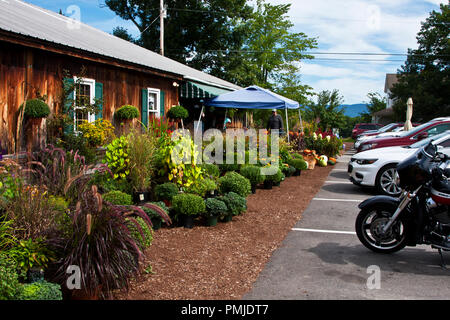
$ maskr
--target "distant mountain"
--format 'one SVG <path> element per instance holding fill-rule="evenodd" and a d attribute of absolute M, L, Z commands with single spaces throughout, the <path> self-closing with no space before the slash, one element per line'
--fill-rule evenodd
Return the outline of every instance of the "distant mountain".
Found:
<path fill-rule="evenodd" d="M 365 104 L 351 104 L 349 105 L 341 105 L 340 107 L 345 110 L 344 111 L 345 115 L 351 117 L 356 117 L 360 115 L 360 113 L 367 112 L 367 105 Z"/>

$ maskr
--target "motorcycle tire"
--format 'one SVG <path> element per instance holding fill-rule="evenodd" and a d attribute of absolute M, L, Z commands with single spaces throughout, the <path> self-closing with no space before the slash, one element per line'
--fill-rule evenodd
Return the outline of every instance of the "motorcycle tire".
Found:
<path fill-rule="evenodd" d="M 357 217 L 355 224 L 356 233 L 360 241 L 364 246 L 373 251 L 379 253 L 391 253 L 396 252 L 404 248 L 407 244 L 407 229 L 408 227 L 401 215 L 396 220 L 388 231 L 384 235 L 380 232 L 382 228 L 393 214 L 395 211 L 395 207 L 389 206 L 384 207 L 379 205 L 362 209 Z"/>

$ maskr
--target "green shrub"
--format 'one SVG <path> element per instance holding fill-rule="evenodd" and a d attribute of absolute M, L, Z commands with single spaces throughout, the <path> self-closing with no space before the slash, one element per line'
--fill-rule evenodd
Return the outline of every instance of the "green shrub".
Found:
<path fill-rule="evenodd" d="M 217 198 L 218 200 L 223 201 L 226 205 L 228 210 L 226 211 L 230 214 L 234 215 L 238 215 L 245 211 L 247 208 L 247 202 L 245 198 L 233 192 L 230 192 L 226 194 Z"/>
<path fill-rule="evenodd" d="M 257 166 L 253 165 L 246 165 L 241 168 L 240 173 L 243 176 L 249 180 L 252 186 L 255 186 L 262 183 L 265 179 L 265 176 L 261 174 L 261 168 Z"/>
<path fill-rule="evenodd" d="M 306 161 L 302 159 L 293 159 L 289 165 L 293 166 L 295 169 L 300 170 L 306 170 L 308 167 L 308 165 Z"/>
<path fill-rule="evenodd" d="M 178 186 L 174 183 L 168 182 L 156 186 L 155 189 L 155 195 L 158 200 L 166 200 L 171 201 L 173 197 L 179 193 L 179 191 Z"/>
<path fill-rule="evenodd" d="M 243 197 L 247 197 L 251 192 L 251 184 L 249 180 L 236 172 L 229 172 L 219 179 L 219 191 L 223 194 L 230 192 L 234 192 L 238 194 Z"/>
<path fill-rule="evenodd" d="M 188 110 L 181 106 L 175 106 L 171 108 L 170 108 L 168 112 L 167 113 L 167 117 L 173 119 L 184 119 L 188 118 L 189 115 Z"/>
<path fill-rule="evenodd" d="M 144 206 L 141 206 L 141 208 L 147 215 L 150 219 L 158 218 L 162 220 L 163 220 L 161 216 L 156 212 L 152 209 Z M 160 201 L 156 202 L 150 202 L 155 205 L 156 205 L 162 209 L 167 214 L 169 213 L 169 209 L 165 204 L 164 202 Z"/>
<path fill-rule="evenodd" d="M 195 182 L 195 183 L 188 187 L 185 187 L 184 190 L 188 193 L 190 193 L 198 195 L 204 198 L 206 194 L 212 192 L 217 189 L 217 186 L 213 179 L 205 178 L 207 179 L 200 179 Z"/>
<path fill-rule="evenodd" d="M 31 99 L 26 102 L 25 110 L 24 111 L 24 115 L 29 118 L 43 118 L 47 117 L 50 113 L 50 109 L 48 105 L 43 101 L 39 99 Z"/>
<path fill-rule="evenodd" d="M 205 200 L 205 202 L 206 210 L 204 216 L 208 217 L 211 216 L 215 216 L 219 217 L 223 216 L 228 212 L 228 208 L 224 201 L 214 198 L 209 198 Z"/>
<path fill-rule="evenodd" d="M 284 176 L 280 168 L 279 168 L 275 174 L 271 175 L 266 175 L 265 178 L 266 181 L 272 181 L 276 184 L 282 181 L 284 177 Z"/>
<path fill-rule="evenodd" d="M 219 165 L 220 171 L 223 173 L 234 171 L 239 171 L 240 168 L 243 162 L 239 160 L 243 158 L 237 153 L 234 153 L 233 163 L 226 163 L 227 161 L 226 156 L 224 153 L 223 163 Z"/>
<path fill-rule="evenodd" d="M 124 135 L 119 138 L 115 138 L 111 143 L 107 145 L 106 150 L 104 161 L 106 163 L 113 174 L 114 179 L 126 179 L 130 173 L 130 161 L 128 153 L 128 140 Z"/>
<path fill-rule="evenodd" d="M 203 181 L 204 187 L 205 185 L 206 193 L 210 193 L 215 192 L 213 191 L 217 190 L 217 185 L 215 181 L 213 179 L 205 178 Z"/>
<path fill-rule="evenodd" d="M 54 260 L 54 253 L 47 248 L 44 243 L 42 239 L 39 238 L 34 240 L 30 239 L 24 240 L 19 241 L 17 245 L 5 252 L 16 264 L 21 275 L 25 275 L 31 268 L 35 267 L 46 268 L 50 262 Z"/>
<path fill-rule="evenodd" d="M 218 166 L 214 164 L 211 164 L 203 163 L 201 166 L 202 169 L 204 174 L 209 177 L 212 178 L 218 178 L 220 175 L 220 170 Z"/>
<path fill-rule="evenodd" d="M 103 200 L 112 204 L 117 205 L 132 205 L 133 203 L 132 196 L 128 194 L 124 193 L 120 191 L 111 191 L 107 193 L 102 195 Z"/>
<path fill-rule="evenodd" d="M 53 283 L 48 282 L 44 280 L 40 280 L 42 281 L 37 281 L 30 284 L 24 284 L 23 289 L 21 293 L 18 297 L 18 299 L 23 300 L 62 300 L 62 294 L 60 285 Z"/>
<path fill-rule="evenodd" d="M 150 247 L 151 244 L 153 240 L 153 234 L 151 229 L 148 224 L 144 219 L 140 217 L 135 217 L 137 218 L 131 218 L 135 220 L 133 221 L 130 219 L 128 223 L 128 228 L 132 237 L 139 246 L 143 249 Z"/>
<path fill-rule="evenodd" d="M 0 300 L 9 300 L 16 299 L 20 292 L 22 287 L 19 281 L 19 276 L 16 271 L 16 266 L 13 261 L 9 260 L 5 253 L 0 252 Z"/>
<path fill-rule="evenodd" d="M 202 213 L 206 210 L 204 199 L 197 195 L 184 193 L 185 194 L 178 194 L 172 198 L 172 205 L 173 209 L 178 216 L 178 214 L 191 215 L 197 215 Z"/>
<path fill-rule="evenodd" d="M 125 105 L 116 110 L 115 115 L 117 118 L 118 119 L 124 120 L 125 119 L 132 119 L 139 118 L 140 116 L 139 110 L 134 106 L 130 105 Z"/>
<path fill-rule="evenodd" d="M 299 159 L 304 160 L 303 155 L 297 153 L 293 153 L 292 155 L 292 159 Z"/>

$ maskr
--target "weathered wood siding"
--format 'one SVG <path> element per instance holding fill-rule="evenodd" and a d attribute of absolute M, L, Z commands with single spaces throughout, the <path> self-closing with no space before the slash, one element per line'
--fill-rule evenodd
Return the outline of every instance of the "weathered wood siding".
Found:
<path fill-rule="evenodd" d="M 103 118 L 113 122 L 115 110 L 125 104 L 131 104 L 142 110 L 142 88 L 155 88 L 164 91 L 164 98 L 165 114 L 171 106 L 178 104 L 178 88 L 173 86 L 173 82 L 181 80 L 169 75 L 166 77 L 92 61 L 38 49 L 30 48 L 21 45 L 0 41 L 0 135 L 2 148 L 7 148 L 9 152 L 13 152 L 15 148 L 15 139 L 19 109 L 25 98 L 30 99 L 40 96 L 47 96 L 46 101 L 53 112 L 61 112 L 62 108 L 61 102 L 62 82 L 65 74 L 64 69 L 74 76 L 80 76 L 83 65 L 86 69 L 85 76 L 103 84 Z M 41 134 L 45 139 L 45 121 L 43 121 Z"/>

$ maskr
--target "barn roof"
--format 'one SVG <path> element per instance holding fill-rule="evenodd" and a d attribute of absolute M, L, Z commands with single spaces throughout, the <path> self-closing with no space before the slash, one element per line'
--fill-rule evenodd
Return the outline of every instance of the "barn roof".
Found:
<path fill-rule="evenodd" d="M 158 70 L 182 76 L 185 80 L 198 82 L 213 86 L 231 90 L 241 89 L 241 87 L 185 65 L 176 61 L 92 27 L 86 24 L 78 22 L 59 14 L 19 0 L 0 0 L 0 29 L 12 33 L 79 50 Z"/>

